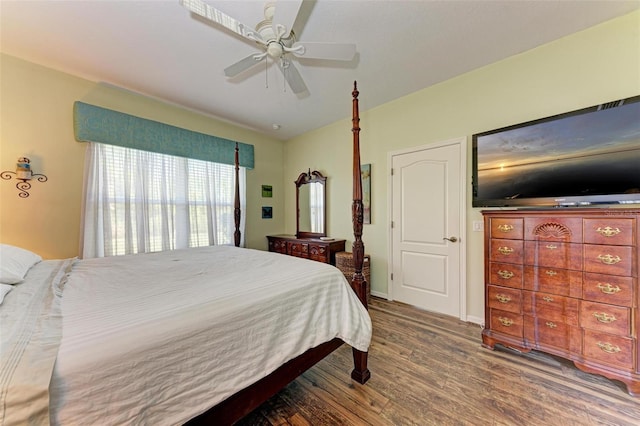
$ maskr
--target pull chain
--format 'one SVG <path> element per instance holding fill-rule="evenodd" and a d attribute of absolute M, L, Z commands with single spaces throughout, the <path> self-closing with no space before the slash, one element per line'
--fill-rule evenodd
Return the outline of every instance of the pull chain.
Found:
<path fill-rule="evenodd" d="M 286 76 L 288 65 L 283 56 L 281 59 L 281 65 L 283 72 L 283 93 L 286 93 Z"/>

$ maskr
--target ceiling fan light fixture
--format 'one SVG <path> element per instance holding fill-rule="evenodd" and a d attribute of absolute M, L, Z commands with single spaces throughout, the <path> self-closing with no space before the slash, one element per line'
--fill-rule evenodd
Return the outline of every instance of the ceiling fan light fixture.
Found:
<path fill-rule="evenodd" d="M 268 43 L 267 48 L 267 52 L 269 56 L 275 59 L 278 59 L 282 57 L 284 53 L 284 49 L 281 43 L 280 43 L 276 41 L 273 41 Z"/>

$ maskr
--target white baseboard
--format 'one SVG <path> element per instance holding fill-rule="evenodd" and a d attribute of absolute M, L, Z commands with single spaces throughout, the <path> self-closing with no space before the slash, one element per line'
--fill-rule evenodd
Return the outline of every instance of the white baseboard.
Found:
<path fill-rule="evenodd" d="M 484 327 L 484 318 L 480 317 L 472 316 L 468 315 L 466 319 L 466 321 L 471 323 L 478 324 Z"/>
<path fill-rule="evenodd" d="M 376 291 L 371 291 L 371 295 L 377 297 L 387 300 L 389 300 L 388 297 L 388 295 L 389 294 Z"/>

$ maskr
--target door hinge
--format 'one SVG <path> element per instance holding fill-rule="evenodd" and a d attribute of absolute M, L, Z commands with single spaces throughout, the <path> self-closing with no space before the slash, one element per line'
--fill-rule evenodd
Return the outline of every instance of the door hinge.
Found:
<path fill-rule="evenodd" d="M 390 274 L 391 280 L 393 280 L 393 273 Z"/>
<path fill-rule="evenodd" d="M 394 170 L 395 169 L 391 168 L 391 173 L 392 177 L 394 174 Z"/>
<path fill-rule="evenodd" d="M 394 229 L 394 221 L 391 221 L 391 225 L 390 223 L 392 229 L 393 227 Z"/>

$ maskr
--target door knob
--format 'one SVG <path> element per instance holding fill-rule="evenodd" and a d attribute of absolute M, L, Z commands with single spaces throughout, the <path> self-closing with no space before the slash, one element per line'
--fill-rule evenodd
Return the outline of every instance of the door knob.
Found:
<path fill-rule="evenodd" d="M 454 243 L 458 241 L 458 238 L 454 236 L 448 238 L 446 237 L 444 237 L 443 240 L 447 240 Z"/>

